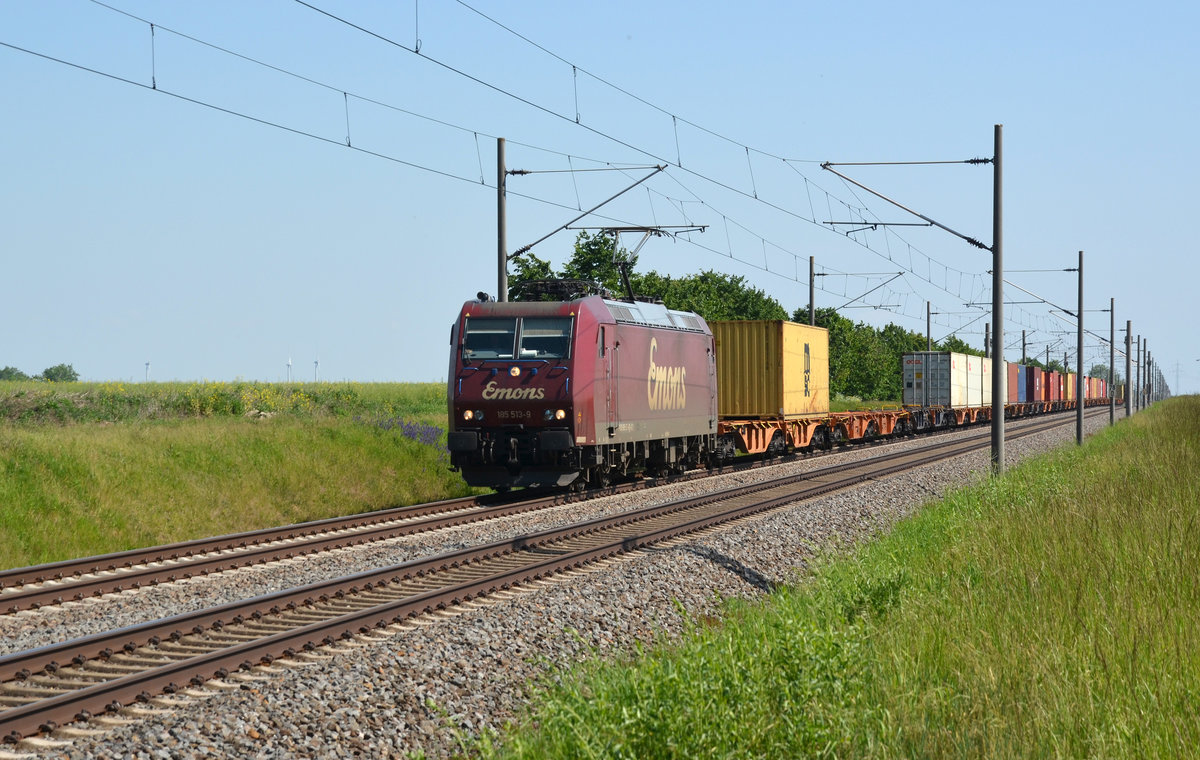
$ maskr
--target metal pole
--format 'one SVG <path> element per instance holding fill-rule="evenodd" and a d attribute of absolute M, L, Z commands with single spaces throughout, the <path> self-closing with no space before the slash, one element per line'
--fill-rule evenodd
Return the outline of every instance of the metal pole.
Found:
<path fill-rule="evenodd" d="M 1146 369 L 1141 376 L 1141 383 L 1145 388 L 1141 401 L 1141 408 L 1149 407 L 1152 400 L 1150 394 L 1151 389 L 1154 365 L 1154 354 L 1150 353 L 1150 339 L 1145 337 L 1141 341 L 1141 348 L 1145 353 L 1146 365 Z"/>
<path fill-rule="evenodd" d="M 985 358 L 990 358 L 990 323 L 985 323 L 985 343 L 984 347 L 985 353 Z"/>
<path fill-rule="evenodd" d="M 927 351 L 932 351 L 931 334 L 931 302 L 927 301 Z"/>
<path fill-rule="evenodd" d="M 1005 428 L 1004 410 L 1005 404 L 1004 384 L 1007 378 L 1003 365 L 1003 326 L 1004 322 L 1003 303 L 1002 208 L 1002 125 L 996 124 L 994 128 L 994 156 L 993 161 L 994 175 L 993 210 L 993 284 L 992 323 L 995 327 L 992 335 L 993 347 L 991 445 L 992 472 L 998 476 L 1004 472 L 1005 460 L 1004 442 Z"/>
<path fill-rule="evenodd" d="M 1132 382 L 1132 325 L 1131 320 L 1127 320 L 1126 328 L 1125 347 L 1126 358 L 1125 387 L 1124 399 L 1126 418 L 1132 416 Z"/>
<path fill-rule="evenodd" d="M 809 277 L 809 310 L 810 326 L 815 326 L 815 291 L 814 256 L 810 256 Z"/>
<path fill-rule="evenodd" d="M 1110 356 L 1108 384 L 1110 405 L 1110 426 L 1115 424 L 1115 393 L 1113 387 L 1115 376 L 1115 298 L 1110 298 Z"/>
<path fill-rule="evenodd" d="M 1148 405 L 1149 394 L 1148 389 L 1150 382 L 1151 358 L 1151 354 L 1148 349 L 1148 339 L 1143 337 L 1142 344 L 1142 368 L 1141 381 L 1139 387 L 1140 403 L 1140 407 L 1143 411 Z"/>
<path fill-rule="evenodd" d="M 1077 345 L 1077 365 L 1075 399 L 1076 405 L 1076 437 L 1077 445 L 1082 445 L 1083 441 L 1084 413 L 1085 404 L 1083 363 L 1084 359 L 1084 252 L 1079 250 L 1078 259 L 1078 322 Z"/>
<path fill-rule="evenodd" d="M 1156 369 L 1152 354 L 1147 349 L 1146 354 L 1146 377 L 1145 381 L 1146 389 L 1146 401 L 1144 405 L 1147 408 L 1154 403 L 1154 397 L 1153 393 L 1154 387 L 1154 380 Z M 1146 344 L 1148 347 L 1148 340 Z"/>
<path fill-rule="evenodd" d="M 1023 365 L 1027 364 L 1027 355 L 1026 334 L 1026 330 L 1022 330 L 1022 359 L 1021 364 Z"/>
<path fill-rule="evenodd" d="M 505 156 L 505 138 L 501 137 L 497 139 L 497 216 L 498 254 L 498 274 L 497 301 L 504 302 L 508 300 L 507 252 L 506 245 L 506 179 Z"/>
<path fill-rule="evenodd" d="M 1135 388 L 1135 403 L 1134 407 L 1135 411 L 1140 411 L 1141 407 L 1141 395 L 1142 373 L 1143 362 L 1142 353 L 1142 345 L 1143 347 L 1142 337 L 1138 334 L 1136 351 L 1137 359 L 1137 366 L 1136 370 L 1137 376 Z"/>

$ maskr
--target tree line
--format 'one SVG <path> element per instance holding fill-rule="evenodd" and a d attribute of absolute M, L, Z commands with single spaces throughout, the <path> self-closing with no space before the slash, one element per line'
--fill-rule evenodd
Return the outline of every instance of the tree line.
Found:
<path fill-rule="evenodd" d="M 0 381 L 25 381 L 29 380 L 51 382 L 76 382 L 80 379 L 78 374 L 71 364 L 60 364 L 45 369 L 39 374 L 31 376 L 15 367 L 6 366 L 0 370 Z"/>
<path fill-rule="evenodd" d="M 633 270 L 637 260 L 610 235 L 581 232 L 576 240 L 573 255 L 560 271 L 555 272 L 548 262 L 528 253 L 517 258 L 509 281 L 512 300 L 551 300 L 585 294 L 546 293 L 537 284 L 554 279 L 593 284 L 597 291 L 615 295 L 625 292 L 620 270 L 624 264 L 631 288 L 637 297 L 661 302 L 670 309 L 695 312 L 707 320 L 788 320 L 808 324 L 808 304 L 789 313 L 779 301 L 747 283 L 744 277 L 706 270 L 694 275 L 672 277 L 652 271 L 641 273 Z M 927 336 L 891 323 L 881 328 L 848 319 L 832 308 L 817 308 L 814 314 L 815 325 L 828 329 L 829 340 L 830 393 L 835 396 L 899 403 L 902 397 L 902 354 L 927 350 Z M 984 352 L 953 335 L 933 343 L 933 349 L 983 356 Z M 1027 364 L 1061 372 L 1064 366 L 1055 359 L 1046 364 L 1031 358 Z M 1107 366 L 1094 365 L 1088 376 L 1107 378 Z"/>

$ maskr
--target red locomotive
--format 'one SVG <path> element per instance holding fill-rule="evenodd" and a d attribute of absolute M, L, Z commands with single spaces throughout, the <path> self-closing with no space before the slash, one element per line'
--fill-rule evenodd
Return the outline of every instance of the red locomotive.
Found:
<path fill-rule="evenodd" d="M 502 489 L 533 486 L 598 487 L 619 476 L 678 472 L 705 464 L 713 452 L 717 433 L 717 392 L 713 338 L 706 322 L 696 314 L 670 310 L 660 304 L 590 297 L 554 302 L 497 302 L 482 300 L 465 302 L 452 329 L 448 392 L 449 410 L 448 446 L 452 463 L 470 485 Z"/>

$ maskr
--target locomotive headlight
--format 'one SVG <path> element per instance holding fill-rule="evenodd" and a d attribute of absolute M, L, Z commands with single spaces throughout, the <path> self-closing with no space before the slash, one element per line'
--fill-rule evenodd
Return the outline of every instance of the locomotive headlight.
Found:
<path fill-rule="evenodd" d="M 482 422 L 484 419 L 484 410 L 476 410 L 474 413 L 474 419 L 478 422 Z"/>
<path fill-rule="evenodd" d="M 474 419 L 475 413 L 470 409 L 464 411 L 462 416 L 465 421 L 470 421 Z"/>
<path fill-rule="evenodd" d="M 509 371 L 510 376 L 515 377 L 519 376 L 520 372 L 520 366 L 512 366 Z"/>
<path fill-rule="evenodd" d="M 546 421 L 550 421 L 554 417 L 554 413 L 551 409 L 546 409 L 543 416 Z"/>
<path fill-rule="evenodd" d="M 555 419 L 560 421 L 565 419 L 567 415 L 565 409 L 559 409 L 554 412 Z"/>

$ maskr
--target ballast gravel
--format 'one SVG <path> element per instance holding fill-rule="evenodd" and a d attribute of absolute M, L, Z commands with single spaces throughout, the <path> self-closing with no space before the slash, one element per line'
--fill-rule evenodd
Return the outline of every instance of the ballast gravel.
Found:
<path fill-rule="evenodd" d="M 0 756 L 83 758 L 366 758 L 450 757 L 462 754 L 479 731 L 499 729 L 521 711 L 535 682 L 587 658 L 631 651 L 636 646 L 679 637 L 688 620 L 719 618 L 725 598 L 759 598 L 776 585 L 796 580 L 817 552 L 858 542 L 885 530 L 935 496 L 984 478 L 990 464 L 987 451 L 887 478 L 616 559 L 582 571 L 470 605 L 466 609 L 393 626 L 362 639 L 317 650 L 310 656 L 217 681 L 167 707 L 145 706 L 136 715 L 118 714 L 109 725 L 78 724 L 38 745 L 26 742 L 0 749 Z M 388 541 L 259 568 L 253 568 L 0 618 L 3 652 L 17 651 L 467 546 L 572 523 L 591 516 L 638 508 L 679 496 L 878 455 L 883 449 L 869 448 L 723 477 L 717 486 L 709 479 L 563 506 L 533 515 Z M 1012 463 L 1074 441 L 1074 425 L 1006 443 L 1006 461 Z M 1088 434 L 1108 424 L 1106 415 L 1084 422 Z"/>

